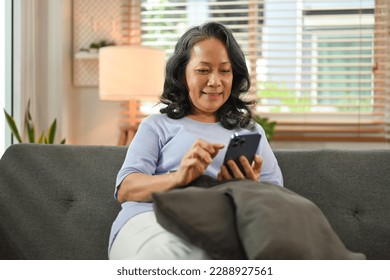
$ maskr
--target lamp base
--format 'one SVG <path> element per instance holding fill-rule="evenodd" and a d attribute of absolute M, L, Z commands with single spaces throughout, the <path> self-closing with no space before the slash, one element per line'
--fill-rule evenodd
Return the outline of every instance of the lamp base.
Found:
<path fill-rule="evenodd" d="M 122 109 L 121 113 L 120 128 L 120 133 L 117 145 L 120 146 L 125 146 L 129 145 L 134 137 L 139 125 L 139 124 L 146 115 L 141 112 L 140 107 L 141 102 L 138 100 L 129 100 L 121 104 Z"/>
<path fill-rule="evenodd" d="M 134 137 L 137 131 L 138 127 L 138 125 L 133 125 L 128 124 L 120 126 L 120 134 L 119 136 L 117 145 L 120 146 L 127 146 L 130 144 Z"/>

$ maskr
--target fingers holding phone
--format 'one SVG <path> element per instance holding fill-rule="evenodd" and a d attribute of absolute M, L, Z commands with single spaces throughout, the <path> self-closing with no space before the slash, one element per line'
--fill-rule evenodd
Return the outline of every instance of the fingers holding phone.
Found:
<path fill-rule="evenodd" d="M 257 181 L 259 181 L 261 172 L 262 163 L 262 159 L 259 155 L 255 155 L 253 162 L 251 165 L 245 156 L 240 156 L 239 160 L 244 172 L 239 168 L 235 161 L 231 160 L 227 161 L 227 166 L 223 165 L 222 164 L 221 169 L 217 177 L 218 181 L 236 179 L 247 179 Z"/>
<path fill-rule="evenodd" d="M 260 176 L 262 167 L 263 160 L 261 156 L 257 155 L 255 155 L 254 158 L 252 165 L 249 167 L 245 168 L 246 175 L 246 179 L 248 179 L 258 181 L 260 180 Z M 245 166 L 247 166 L 246 164 Z M 249 162 L 248 163 L 249 165 Z"/>
<path fill-rule="evenodd" d="M 227 151 L 225 155 L 224 163 L 222 166 L 217 178 L 219 180 L 242 179 L 259 180 L 261 171 L 262 161 L 261 157 L 255 154 L 258 148 L 261 138 L 261 134 L 250 134 L 242 135 L 234 134 L 231 138 Z"/>

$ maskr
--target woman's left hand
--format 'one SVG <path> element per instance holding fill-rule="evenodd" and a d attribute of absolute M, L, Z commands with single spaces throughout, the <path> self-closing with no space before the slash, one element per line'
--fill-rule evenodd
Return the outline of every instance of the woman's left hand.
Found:
<path fill-rule="evenodd" d="M 249 162 L 245 156 L 241 156 L 239 160 L 245 171 L 244 175 L 239 168 L 233 160 L 228 161 L 229 167 L 234 175 L 232 176 L 229 172 L 226 166 L 222 165 L 217 177 L 218 181 L 228 180 L 235 179 L 247 179 L 256 181 L 260 181 L 260 176 L 262 165 L 263 160 L 259 155 L 255 155 L 252 165 Z"/>

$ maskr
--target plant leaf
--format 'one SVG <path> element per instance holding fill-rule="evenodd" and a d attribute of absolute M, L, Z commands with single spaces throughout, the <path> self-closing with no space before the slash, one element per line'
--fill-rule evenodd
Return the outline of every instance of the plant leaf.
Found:
<path fill-rule="evenodd" d="M 32 121 L 32 117 L 30 113 L 30 100 L 29 98 L 26 110 L 26 114 L 27 114 L 29 120 Z"/>
<path fill-rule="evenodd" d="M 272 122 L 266 117 L 262 117 L 258 115 L 255 115 L 253 118 L 256 122 L 262 126 L 265 132 L 267 140 L 270 141 L 273 137 L 274 132 L 277 122 L 273 121 Z"/>
<path fill-rule="evenodd" d="M 60 142 L 60 144 L 65 144 L 66 140 L 65 138 L 61 140 L 63 141 Z"/>
<path fill-rule="evenodd" d="M 43 130 L 39 138 L 37 143 L 39 144 L 43 144 L 44 142 L 44 133 Z"/>
<path fill-rule="evenodd" d="M 29 142 L 31 143 L 35 143 L 35 130 L 34 125 L 30 112 L 30 101 L 29 99 L 25 115 L 25 126 Z"/>
<path fill-rule="evenodd" d="M 55 135 L 56 131 L 56 120 L 55 118 L 47 133 L 47 141 L 49 144 L 53 144 L 54 142 Z"/>
<path fill-rule="evenodd" d="M 5 116 L 10 129 L 12 133 L 19 143 L 22 143 L 22 140 L 19 132 L 14 120 L 12 116 L 7 113 L 5 109 L 3 109 L 4 111 Z"/>

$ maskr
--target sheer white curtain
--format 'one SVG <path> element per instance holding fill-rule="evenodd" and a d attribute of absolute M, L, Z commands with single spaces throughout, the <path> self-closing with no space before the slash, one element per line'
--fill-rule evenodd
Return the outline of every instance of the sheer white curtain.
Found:
<path fill-rule="evenodd" d="M 12 48 L 11 39 L 11 26 L 12 28 L 11 19 L 12 4 L 11 0 L 1 1 L 0 8 L 1 14 L 0 16 L 3 20 L 0 21 L 0 42 L 1 40 L 0 49 L 0 85 L 2 85 L 0 89 L 0 104 L 2 110 L 4 108 L 8 111 L 10 111 L 11 104 L 10 100 L 11 78 L 10 71 L 11 73 L 11 46 Z M 1 111 L 0 116 L 0 157 L 2 156 L 5 150 L 10 144 L 10 133 L 3 113 Z"/>
<path fill-rule="evenodd" d="M 36 140 L 42 131 L 47 129 L 55 118 L 57 119 L 57 131 L 61 131 L 61 101 L 62 97 L 61 56 L 61 1 L 59 0 L 15 0 L 14 5 L 14 115 L 20 128 L 22 128 L 25 110 L 29 99 L 30 101 L 30 111 L 35 124 Z"/>
<path fill-rule="evenodd" d="M 14 36 L 14 105 L 14 116 L 20 129 L 23 129 L 24 115 L 28 100 L 32 101 L 30 108 L 33 118 L 36 119 L 35 115 L 37 99 L 36 78 L 37 73 L 36 68 L 38 58 L 36 54 L 36 37 L 38 16 L 36 15 L 38 3 L 38 1 L 30 0 L 14 0 L 14 28 L 13 32 Z"/>

